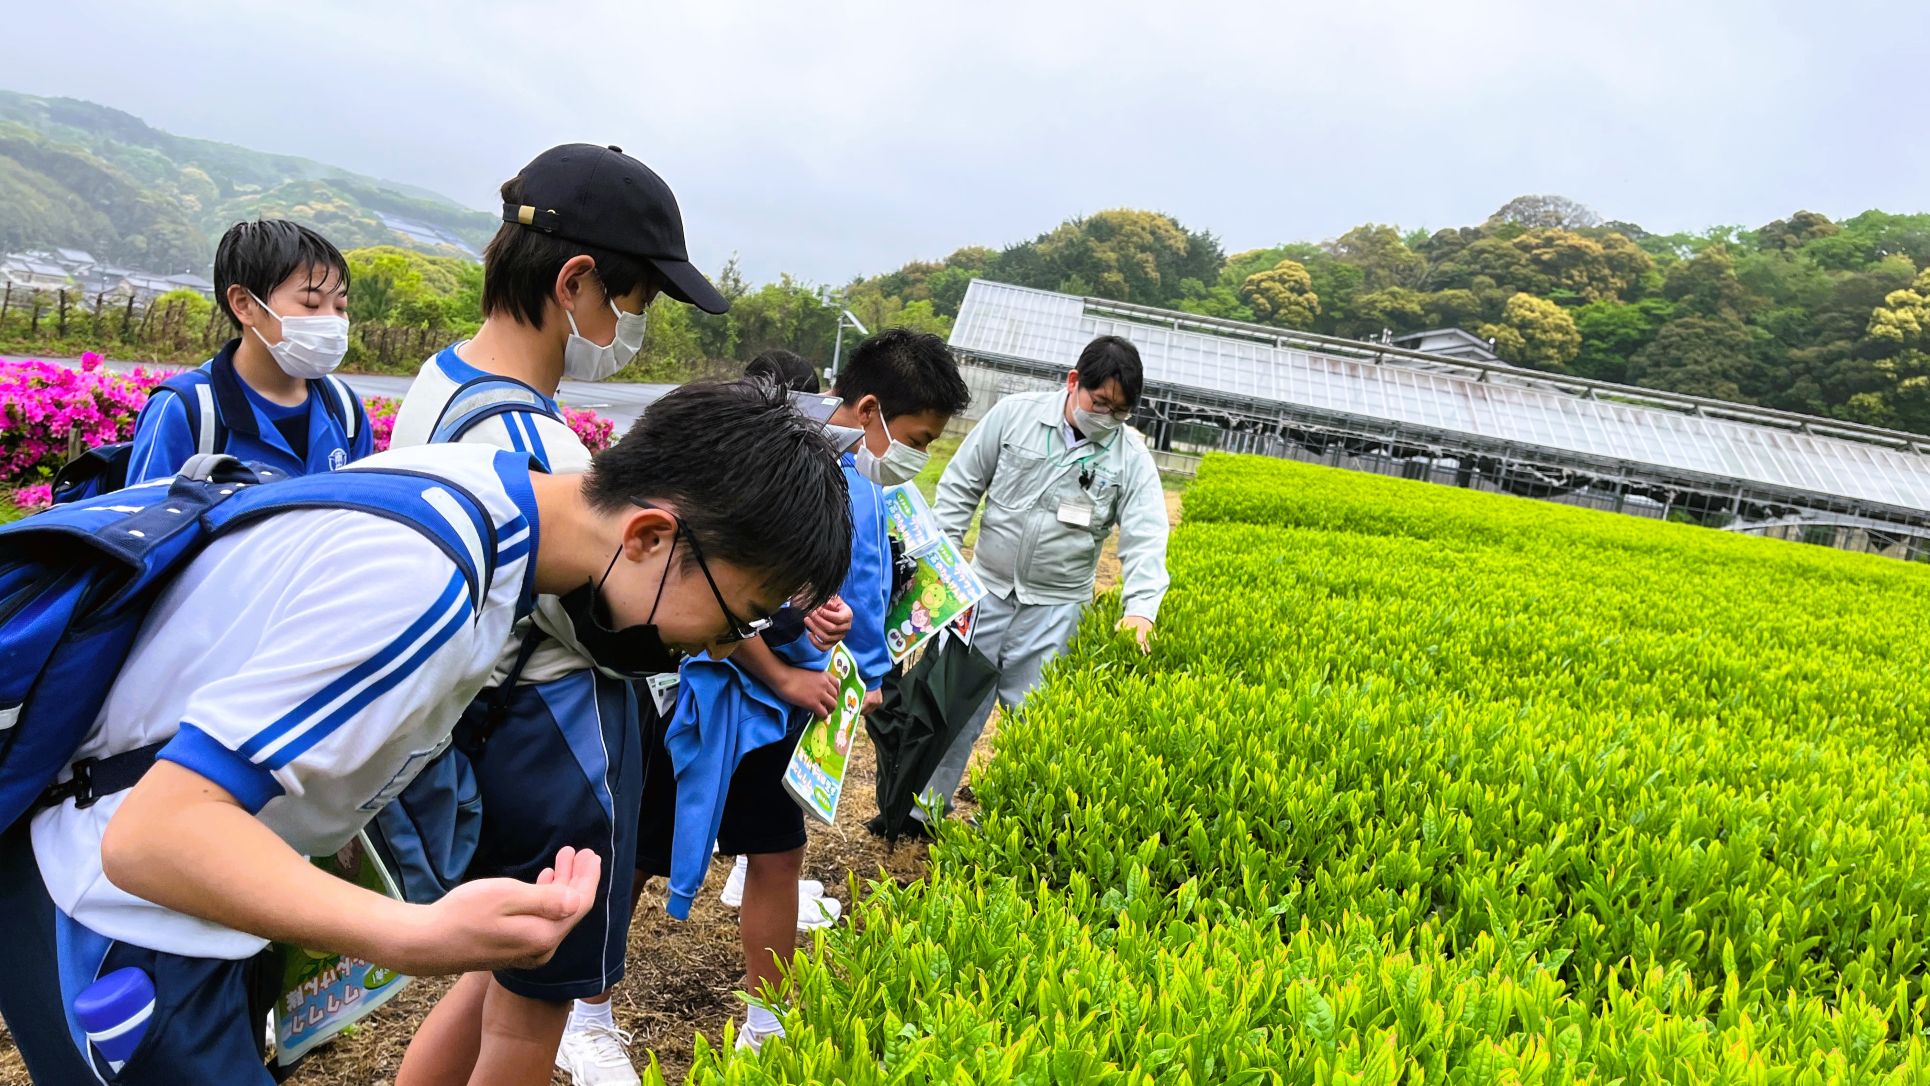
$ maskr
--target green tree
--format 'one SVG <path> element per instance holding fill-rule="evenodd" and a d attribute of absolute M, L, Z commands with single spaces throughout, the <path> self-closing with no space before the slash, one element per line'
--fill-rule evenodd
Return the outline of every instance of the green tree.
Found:
<path fill-rule="evenodd" d="M 947 266 L 931 276 L 927 283 L 931 302 L 936 313 L 949 319 L 956 317 L 972 280 L 981 277 L 984 272 L 969 267 Z"/>
<path fill-rule="evenodd" d="M 1516 293 L 1506 302 L 1500 321 L 1482 326 L 1477 333 L 1494 341 L 1496 353 L 1507 361 L 1543 369 L 1560 369 L 1576 356 L 1581 346 L 1581 338 L 1572 317 L 1556 303 L 1524 293 Z"/>
<path fill-rule="evenodd" d="M 865 327 L 874 332 L 889 328 L 907 328 L 949 338 L 952 320 L 939 314 L 932 300 L 925 299 L 909 302 L 895 295 L 889 295 L 868 284 L 853 288 L 845 294 L 843 306 L 851 311 Z M 853 345 L 847 336 L 846 344 L 847 350 Z"/>
<path fill-rule="evenodd" d="M 1422 286 L 1427 278 L 1428 266 L 1426 258 L 1411 250 L 1396 227 L 1379 224 L 1366 224 L 1350 230 L 1325 246 L 1332 255 L 1361 269 L 1364 275 L 1364 284 L 1369 291 L 1379 291 L 1394 287 L 1413 289 Z"/>
<path fill-rule="evenodd" d="M 642 350 L 632 363 L 617 375 L 615 379 L 633 381 L 681 382 L 695 376 L 706 357 L 694 314 L 701 312 L 666 297 L 661 297 L 651 304 Z"/>
<path fill-rule="evenodd" d="M 1930 214 L 1900 215 L 1871 210 L 1844 221 L 1836 233 L 1810 240 L 1804 247 L 1804 253 L 1823 267 L 1835 271 L 1852 271 L 1868 267 L 1892 256 L 1905 256 L 1917 267 L 1930 266 Z"/>
<path fill-rule="evenodd" d="M 1150 305 L 1163 305 L 1179 296 L 1181 282 L 1189 277 L 1204 282 L 1215 275 L 1222 261 L 1222 250 L 1211 234 L 1190 231 L 1169 216 L 1150 211 L 1115 209 L 1066 222 L 1054 230 L 1002 252 L 987 274 L 1008 282 Z"/>
<path fill-rule="evenodd" d="M 700 314 L 692 317 L 695 333 L 704 358 L 711 359 L 732 359 L 737 357 L 741 338 L 740 320 L 735 308 L 749 291 L 740 271 L 737 257 L 734 253 L 726 262 L 713 282 L 719 292 L 733 308 L 722 314 Z"/>
<path fill-rule="evenodd" d="M 1713 245 L 1669 269 L 1664 282 L 1664 296 L 1687 312 L 1705 317 L 1730 321 L 1739 321 L 1747 307 L 1748 295 L 1736 275 L 1735 264 L 1726 245 Z"/>
<path fill-rule="evenodd" d="M 1753 341 L 1749 329 L 1737 318 L 1690 315 L 1675 319 L 1661 327 L 1652 341 L 1633 356 L 1628 369 L 1631 382 L 1647 387 L 1718 399 L 1741 400 L 1743 383 L 1749 379 Z"/>
<path fill-rule="evenodd" d="M 1635 304 L 1608 300 L 1591 302 L 1572 311 L 1576 327 L 1581 337 L 1581 347 L 1571 369 L 1576 375 L 1592 379 L 1621 383 L 1628 381 L 1629 363 L 1633 356 L 1654 339 L 1660 328 L 1673 317 L 1673 304 L 1663 299 L 1646 299 Z"/>
<path fill-rule="evenodd" d="M 837 307 L 825 304 L 818 287 L 783 274 L 776 283 L 768 283 L 733 300 L 731 313 L 736 319 L 739 331 L 737 357 L 747 359 L 766 349 L 783 348 L 812 359 L 829 359 L 837 321 Z"/>
<path fill-rule="evenodd" d="M 349 298 L 351 321 L 464 332 L 473 331 L 481 321 L 482 268 L 472 261 L 452 256 L 436 256 L 389 245 L 348 250 L 344 255 L 351 271 Z"/>
<path fill-rule="evenodd" d="M 1586 206 L 1561 195 L 1546 194 L 1519 196 L 1506 203 L 1489 217 L 1488 223 L 1517 225 L 1529 229 L 1569 229 L 1598 226 L 1601 221 L 1598 215 Z"/>
<path fill-rule="evenodd" d="M 1282 260 L 1272 268 L 1249 276 L 1242 285 L 1241 297 L 1260 321 L 1284 327 L 1308 328 L 1320 311 L 1320 300 L 1313 288 L 1312 277 L 1304 266 L 1292 260 Z"/>
<path fill-rule="evenodd" d="M 1930 433 L 1930 351 L 1910 349 L 1876 363 L 1887 384 L 1885 391 L 1875 397 L 1877 407 L 1873 417 L 1862 420 L 1916 433 Z"/>
<path fill-rule="evenodd" d="M 1786 219 L 1776 220 L 1757 230 L 1757 243 L 1763 250 L 1784 251 L 1800 249 L 1813 241 L 1841 233 L 1843 229 L 1821 213 L 1803 210 Z"/>
<path fill-rule="evenodd" d="M 950 336 L 952 320 L 938 314 L 932 300 L 919 300 L 904 304 L 901 309 L 884 323 L 885 328 L 903 328 L 918 332 L 930 333 L 946 340 Z"/>
<path fill-rule="evenodd" d="M 1371 336 L 1378 334 L 1375 325 L 1398 334 L 1421 330 L 1429 324 L 1425 306 L 1428 296 L 1407 288 L 1394 286 L 1360 295 L 1354 303 L 1354 318 L 1368 328 L 1364 334 Z"/>
<path fill-rule="evenodd" d="M 1618 300 L 1637 288 L 1654 262 L 1620 235 L 1611 234 L 1599 241 L 1568 230 L 1546 229 L 1526 232 L 1509 243 L 1526 257 L 1528 264 L 1538 273 L 1537 282 L 1548 284 L 1541 294 L 1567 290 L 1584 301 Z"/>
<path fill-rule="evenodd" d="M 1182 281 L 1180 297 L 1174 303 L 1175 308 L 1191 313 L 1224 319 L 1251 322 L 1257 319 L 1254 312 L 1240 299 L 1238 288 L 1220 284 L 1209 286 L 1191 278 Z"/>
<path fill-rule="evenodd" d="M 1911 286 L 1891 292 L 1884 298 L 1884 304 L 1873 309 L 1867 332 L 1872 338 L 1904 345 L 1916 345 L 1930 339 L 1930 268 L 1919 275 Z"/>
<path fill-rule="evenodd" d="M 1449 289 L 1432 292 L 1422 297 L 1425 321 L 1429 327 L 1466 327 L 1480 320 L 1483 314 L 1483 301 L 1473 291 L 1465 289 Z"/>
<path fill-rule="evenodd" d="M 1432 281 L 1436 287 L 1470 289 L 1479 294 L 1501 291 L 1501 305 L 1516 292 L 1545 296 L 1557 288 L 1555 279 L 1537 267 L 1531 255 L 1532 245 L 1518 246 L 1514 242 L 1526 234 L 1517 234 L 1515 238 L 1488 236 L 1474 241 L 1442 260 L 1437 267 Z"/>

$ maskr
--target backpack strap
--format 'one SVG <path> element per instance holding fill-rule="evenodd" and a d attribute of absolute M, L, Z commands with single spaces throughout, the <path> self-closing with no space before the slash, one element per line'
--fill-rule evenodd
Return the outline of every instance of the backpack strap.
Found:
<path fill-rule="evenodd" d="M 435 421 L 430 438 L 431 443 L 455 442 L 481 421 L 511 412 L 521 412 L 539 415 L 561 422 L 561 418 L 550 399 L 523 382 L 498 374 L 484 374 L 463 383 L 452 395 Z M 521 452 L 533 451 L 519 448 Z"/>
<path fill-rule="evenodd" d="M 472 610 L 479 619 L 497 568 L 499 544 L 496 526 L 484 503 L 464 487 L 446 478 L 398 468 L 354 469 L 354 483 L 344 486 L 341 472 L 303 476 L 240 493 L 214 507 L 206 516 L 211 539 L 273 514 L 298 509 L 349 509 L 382 517 L 410 527 L 437 546 L 458 568 L 468 585 Z"/>
<path fill-rule="evenodd" d="M 181 399 L 191 428 L 195 435 L 197 454 L 218 454 L 226 448 L 228 430 L 215 394 L 214 382 L 206 368 L 192 370 L 177 374 L 163 382 L 160 387 L 171 392 Z"/>
<path fill-rule="evenodd" d="M 532 618 L 520 643 L 516 657 L 500 684 L 483 695 L 484 710 L 481 721 L 462 736 L 463 751 L 472 755 L 482 750 L 496 731 L 507 721 L 510 701 L 512 694 L 535 651 L 546 636 Z"/>
<path fill-rule="evenodd" d="M 168 740 L 162 740 L 108 757 L 79 759 L 70 766 L 71 776 L 48 787 L 34 803 L 32 811 L 56 807 L 72 798 L 77 809 L 88 809 L 100 799 L 132 788 L 153 765 Z"/>
<path fill-rule="evenodd" d="M 320 395 L 327 414 L 342 429 L 347 440 L 352 442 L 356 439 L 362 414 L 356 407 L 356 396 L 346 383 L 331 374 L 316 381 L 309 382 L 312 395 Z"/>

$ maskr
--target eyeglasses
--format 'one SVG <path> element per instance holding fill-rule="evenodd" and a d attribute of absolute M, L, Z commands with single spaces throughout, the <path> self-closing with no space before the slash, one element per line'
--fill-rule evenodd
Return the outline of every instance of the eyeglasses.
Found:
<path fill-rule="evenodd" d="M 716 639 L 717 644 L 733 644 L 756 637 L 771 626 L 773 620 L 769 618 L 746 620 L 739 619 L 727 603 L 712 574 L 694 534 L 689 531 L 677 515 L 647 500 L 633 499 L 634 503 L 642 507 L 667 512 L 676 520 L 678 534 L 687 544 L 729 627 L 727 634 Z"/>
<path fill-rule="evenodd" d="M 1088 398 L 1095 413 L 1107 415 L 1120 422 L 1130 421 L 1134 411 L 1133 406 L 1118 406 L 1099 399 L 1088 393 Z"/>

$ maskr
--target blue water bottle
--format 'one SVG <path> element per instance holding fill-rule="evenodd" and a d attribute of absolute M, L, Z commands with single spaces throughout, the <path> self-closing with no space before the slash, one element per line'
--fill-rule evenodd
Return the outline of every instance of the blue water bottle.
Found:
<path fill-rule="evenodd" d="M 139 968 L 126 967 L 98 978 L 76 997 L 74 1003 L 75 1018 L 85 1032 L 89 1041 L 114 1073 L 119 1071 L 144 1036 L 155 1006 L 155 988 L 149 976 Z"/>

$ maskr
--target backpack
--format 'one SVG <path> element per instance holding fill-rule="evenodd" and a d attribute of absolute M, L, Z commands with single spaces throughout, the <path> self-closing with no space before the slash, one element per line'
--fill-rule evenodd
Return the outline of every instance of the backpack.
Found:
<path fill-rule="evenodd" d="M 91 730 L 149 608 L 172 577 L 210 543 L 233 530 L 276 513 L 299 509 L 354 509 L 390 518 L 421 533 L 450 557 L 468 582 L 472 608 L 480 609 L 496 572 L 497 535 L 493 519 L 479 499 L 449 480 L 400 469 L 366 469 L 293 478 L 222 455 L 200 454 L 177 476 L 58 506 L 0 528 L 0 831 L 30 811 L 74 798 L 82 806 L 133 785 L 151 764 L 161 743 L 99 760 L 73 761 L 74 753 Z M 465 538 L 482 543 L 480 568 Z M 453 500 L 455 521 L 436 508 Z M 533 606 L 533 597 L 519 603 L 519 616 Z"/>
<path fill-rule="evenodd" d="M 529 386 L 512 378 L 495 374 L 483 374 L 460 385 L 445 404 L 434 425 L 427 443 L 434 444 L 457 442 L 476 425 L 488 419 L 513 412 L 535 414 L 550 418 L 560 423 L 564 421 L 550 399 Z M 539 449 L 525 450 L 546 461 L 546 455 Z M 511 425 L 512 440 L 519 440 L 517 429 Z"/>
<path fill-rule="evenodd" d="M 131 441 L 105 445 L 86 451 L 61 467 L 52 484 L 52 504 L 59 505 L 84 500 L 125 488 L 133 445 Z M 218 406 L 216 378 L 206 366 L 174 375 L 157 387 L 141 414 L 157 403 L 160 391 L 166 390 L 181 399 L 200 454 L 222 453 L 227 448 L 229 429 Z M 330 375 L 307 382 L 310 396 L 320 396 L 326 413 L 342 430 L 351 443 L 359 432 L 362 412 L 356 409 L 355 393 L 341 380 Z"/>

